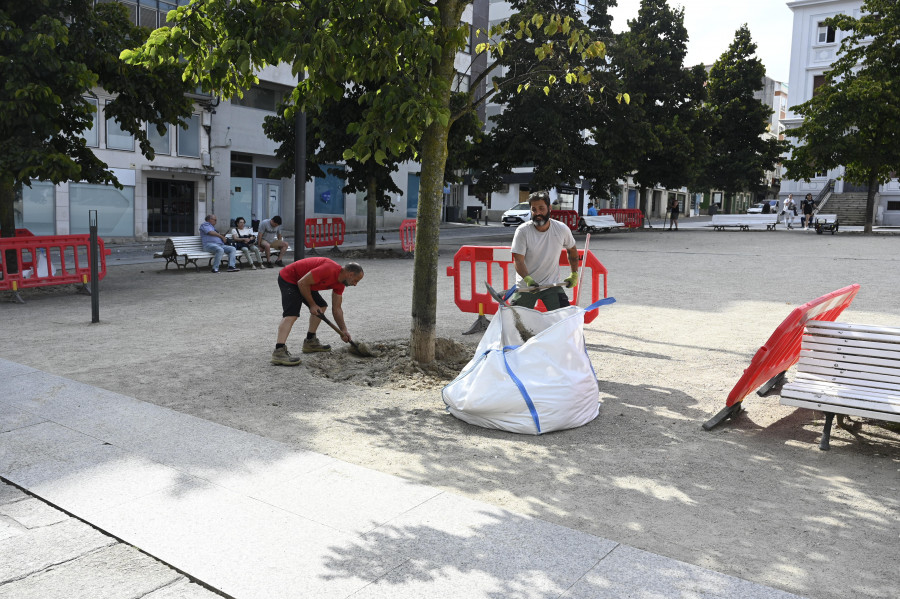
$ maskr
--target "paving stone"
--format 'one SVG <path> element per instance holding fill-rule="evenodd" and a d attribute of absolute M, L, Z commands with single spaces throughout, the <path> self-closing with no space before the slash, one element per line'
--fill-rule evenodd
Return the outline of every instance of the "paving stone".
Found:
<path fill-rule="evenodd" d="M 141 599 L 219 599 L 221 596 L 195 583 L 190 582 L 187 578 L 183 578 L 167 586 L 142 597 Z"/>
<path fill-rule="evenodd" d="M 18 501 L 29 496 L 16 487 L 11 485 L 0 482 L 0 505 L 15 501 Z"/>
<path fill-rule="evenodd" d="M 78 557 L 90 551 L 114 544 L 115 540 L 102 534 L 93 528 L 75 519 L 69 519 L 61 523 L 32 530 L 26 534 L 18 535 L 0 541 L 0 581 L 5 581 L 29 575 L 49 567 Z"/>
<path fill-rule="evenodd" d="M 0 516 L 0 542 L 11 537 L 27 533 L 28 529 L 21 524 L 10 518 L 4 516 Z"/>
<path fill-rule="evenodd" d="M 67 520 L 69 516 L 40 500 L 33 497 L 29 497 L 23 500 L 0 506 L 0 515 L 5 515 L 29 529 L 55 524 Z"/>
<path fill-rule="evenodd" d="M 91 552 L 75 559 L 0 586 L 0 599 L 68 599 L 79 598 L 102 599 L 131 599 L 142 596 L 168 585 L 182 577 L 182 575 L 128 545 L 118 544 Z"/>
<path fill-rule="evenodd" d="M 747 581 L 631 547 L 620 545 L 564 594 L 561 599 L 594 599 L 598 597 L 605 599 L 663 599 L 674 597 L 689 599 L 802 599 L 796 595 Z"/>
<path fill-rule="evenodd" d="M 4 432 L 37 424 L 45 421 L 45 419 L 25 411 L 17 409 L 6 403 L 0 403 L 0 432 Z"/>

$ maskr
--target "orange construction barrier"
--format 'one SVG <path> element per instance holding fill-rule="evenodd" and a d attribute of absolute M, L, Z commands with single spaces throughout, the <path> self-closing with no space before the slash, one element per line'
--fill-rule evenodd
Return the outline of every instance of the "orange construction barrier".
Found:
<path fill-rule="evenodd" d="M 454 265 L 447 268 L 447 276 L 454 277 L 454 303 L 464 312 L 479 314 L 479 318 L 468 332 L 473 333 L 485 322 L 484 314 L 495 314 L 498 310 L 498 305 L 484 286 L 485 281 L 496 290 L 501 292 L 512 287 L 515 282 L 515 272 L 510 247 L 490 246 L 462 246 L 454 256 Z M 584 250 L 578 250 L 579 261 L 584 263 L 585 269 L 589 271 L 579 283 L 580 286 L 586 280 L 590 281 L 591 300 L 584 305 L 588 305 L 603 297 L 608 297 L 607 280 L 608 271 L 590 250 L 584 257 Z M 559 266 L 569 266 L 567 253 L 564 249 L 560 255 Z M 585 322 L 589 323 L 597 317 L 597 311 L 593 311 L 585 315 Z M 541 311 L 547 311 L 540 301 L 536 308 Z M 602 284 L 602 296 L 600 278 L 602 274 L 603 279 Z M 577 292 L 578 286 L 573 289 L 573 294 Z"/>
<path fill-rule="evenodd" d="M 8 290 L 14 292 L 17 302 L 24 303 L 18 293 L 18 289 L 67 284 L 81 284 L 84 291 L 90 278 L 90 235 L 84 235 L 28 236 L 9 238 L 0 238 L 0 291 Z M 105 249 L 103 240 L 98 238 L 99 254 L 99 264 L 98 277 L 102 280 L 106 273 L 106 257 L 112 250 Z M 10 273 L 10 261 L 6 260 L 9 251 L 15 252 L 15 262 L 19 267 Z"/>
<path fill-rule="evenodd" d="M 579 216 L 576 210 L 552 210 L 550 213 L 550 217 L 555 220 L 562 222 L 568 226 L 573 231 L 577 231 Z"/>
<path fill-rule="evenodd" d="M 756 352 L 749 365 L 727 398 L 726 407 L 702 426 L 708 431 L 727 418 L 737 416 L 741 410 L 741 402 L 750 392 L 759 387 L 758 395 L 763 395 L 783 380 L 785 371 L 798 362 L 800 356 L 802 335 L 807 322 L 813 320 L 833 322 L 852 302 L 860 287 L 857 283 L 825 295 L 794 309 L 776 329 L 763 346 Z"/>
<path fill-rule="evenodd" d="M 598 215 L 611 215 L 615 218 L 616 222 L 622 223 L 627 228 L 642 228 L 644 218 L 640 209 L 598 209 Z"/>
<path fill-rule="evenodd" d="M 416 226 L 417 222 L 416 219 L 406 219 L 401 222 L 399 233 L 402 250 L 406 252 L 414 252 L 415 248 Z"/>
<path fill-rule="evenodd" d="M 346 226 L 343 218 L 337 217 L 329 217 L 325 218 L 309 218 L 305 220 L 305 247 L 314 250 L 318 247 L 334 246 L 336 248 L 344 242 Z"/>

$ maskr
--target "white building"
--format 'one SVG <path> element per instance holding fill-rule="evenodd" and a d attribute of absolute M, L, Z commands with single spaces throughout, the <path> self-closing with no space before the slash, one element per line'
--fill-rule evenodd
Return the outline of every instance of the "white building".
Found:
<path fill-rule="evenodd" d="M 793 13 L 793 25 L 789 88 L 791 93 L 787 115 L 782 121 L 787 130 L 786 134 L 790 137 L 790 129 L 797 127 L 802 121 L 802 116 L 795 113 L 792 108 L 811 99 L 816 88 L 824 82 L 824 74 L 835 60 L 842 40 L 848 34 L 828 27 L 823 23 L 826 19 L 841 14 L 859 18 L 863 4 L 862 0 L 798 0 L 786 3 Z M 784 197 L 791 192 L 798 198 L 812 192 L 814 197 L 826 186 L 829 180 L 835 179 L 835 200 L 829 200 L 828 212 L 834 211 L 832 202 L 866 193 L 867 188 L 839 179 L 844 173 L 844 167 L 839 167 L 806 182 L 783 179 L 780 196 Z M 875 224 L 900 225 L 900 182 L 893 178 L 888 184 L 880 186 L 879 195 L 876 200 Z"/>
<path fill-rule="evenodd" d="M 274 115 L 279 99 L 297 84 L 287 65 L 266 68 L 259 76 L 260 82 L 241 97 L 222 102 L 200 95 L 195 98 L 194 114 L 187 129 L 170 125 L 165 135 L 149 132 L 157 156 L 151 162 L 141 154 L 132 135 L 122 132 L 115 121 L 104 118 L 104 106 L 112 97 L 100 88 L 93 91 L 98 98 L 89 98 L 97 107 L 93 126 L 83 134 L 97 155 L 111 168 L 125 189 L 119 190 L 111 186 L 71 182 L 58 185 L 36 181 L 24 189 L 14 206 L 16 227 L 28 228 L 36 235 L 88 233 L 88 210 L 98 210 L 99 233 L 106 241 L 157 238 L 196 234 L 207 213 L 217 213 L 221 229 L 239 215 L 250 221 L 281 215 L 288 230 L 294 229 L 294 178 L 272 178 L 271 171 L 280 164 L 275 155 L 276 144 L 266 137 L 261 126 L 266 116 Z M 306 183 L 306 217 L 343 217 L 349 231 L 365 230 L 365 194 L 343 194 L 341 179 L 331 176 Z M 420 166 L 409 162 L 392 176 L 404 194 L 393 197 L 395 212 L 378 211 L 378 227 L 398 227 L 403 219 L 417 215 Z M 164 25 L 167 13 L 190 0 L 94 0 L 98 2 L 118 1 L 127 7 L 136 24 L 152 28 Z M 469 84 L 485 67 L 473 62 L 474 43 L 456 56 L 457 89 L 468 89 Z M 464 12 L 463 21 L 486 30 L 488 0 L 477 0 Z M 445 201 L 463 215 L 461 187 L 449 189 Z"/>

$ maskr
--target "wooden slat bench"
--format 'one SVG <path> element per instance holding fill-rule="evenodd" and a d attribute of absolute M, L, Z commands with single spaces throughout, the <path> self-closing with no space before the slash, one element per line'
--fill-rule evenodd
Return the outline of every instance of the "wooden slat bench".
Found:
<path fill-rule="evenodd" d="M 833 417 L 838 414 L 840 426 L 842 415 L 852 415 L 900 423 L 900 328 L 815 321 L 809 321 L 803 338 L 796 380 L 783 386 L 781 393 L 781 404 L 803 407 L 824 412 L 826 419 L 819 449 L 828 450 Z"/>
<path fill-rule="evenodd" d="M 194 236 L 172 237 L 166 239 L 163 251 L 154 253 L 154 258 L 166 258 L 166 270 L 170 264 L 175 264 L 177 268 L 186 268 L 188 264 L 192 264 L 199 270 L 198 260 L 206 259 L 209 267 L 214 255 L 202 248 L 201 236 Z M 241 264 L 243 255 L 239 250 L 236 254 L 236 263 Z M 276 259 L 280 259 L 281 255 L 277 251 L 273 250 Z M 222 261 L 227 261 L 227 254 L 223 254 Z M 291 247 L 287 247 L 284 251 L 289 251 Z M 182 262 L 178 263 L 180 258 Z M 225 237 L 230 237 L 230 234 Z"/>
<path fill-rule="evenodd" d="M 815 230 L 817 234 L 823 234 L 824 232 L 829 231 L 833 234 L 838 231 L 839 225 L 837 214 L 817 214 L 813 216 L 813 222 Z"/>
<path fill-rule="evenodd" d="M 596 232 L 600 230 L 604 230 L 609 231 L 616 228 L 622 227 L 625 225 L 616 221 L 614 215 L 599 215 L 595 216 L 580 216 L 578 230 L 580 232 Z"/>
<path fill-rule="evenodd" d="M 710 225 L 716 230 L 723 230 L 728 227 L 736 227 L 742 230 L 749 231 L 751 226 L 765 226 L 767 230 L 775 230 L 778 219 L 778 214 L 717 214 L 712 216 Z"/>

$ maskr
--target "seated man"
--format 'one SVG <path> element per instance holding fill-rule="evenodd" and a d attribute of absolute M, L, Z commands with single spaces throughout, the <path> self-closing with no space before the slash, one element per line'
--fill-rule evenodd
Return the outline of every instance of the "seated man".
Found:
<path fill-rule="evenodd" d="M 593 203 L 589 203 L 588 206 L 586 214 L 588 216 L 597 216 L 598 214 L 597 209 L 595 208 Z"/>
<path fill-rule="evenodd" d="M 228 272 L 240 272 L 235 263 L 236 253 L 236 247 L 225 245 L 226 237 L 215 230 L 215 225 L 217 221 L 217 217 L 211 213 L 205 217 L 205 222 L 200 225 L 201 242 L 204 250 L 214 254 L 212 262 L 212 273 L 219 273 L 219 267 L 224 253 L 228 255 Z"/>
<path fill-rule="evenodd" d="M 277 215 L 269 219 L 263 220 L 260 222 L 258 230 L 258 246 L 265 255 L 264 265 L 271 268 L 271 250 L 274 249 L 278 252 L 278 259 L 273 263 L 277 266 L 283 267 L 282 255 L 288 246 L 287 242 L 283 240 L 281 232 L 282 218 Z"/>

